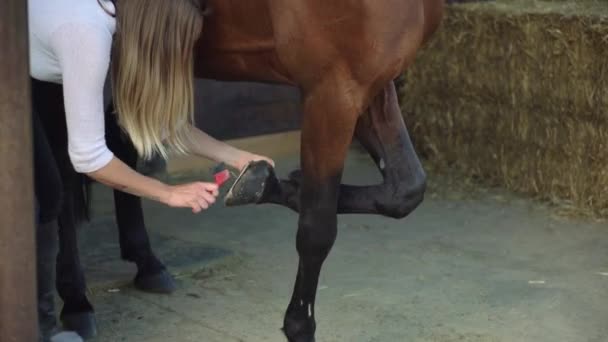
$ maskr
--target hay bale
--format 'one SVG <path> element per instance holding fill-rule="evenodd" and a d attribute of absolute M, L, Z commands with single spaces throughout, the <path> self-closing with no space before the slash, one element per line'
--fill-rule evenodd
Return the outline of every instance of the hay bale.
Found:
<path fill-rule="evenodd" d="M 492 3 L 449 5 L 442 27 L 405 76 L 405 85 L 400 89 L 402 108 L 418 149 L 434 167 L 455 168 L 467 174 L 510 189 L 554 201 L 569 201 L 579 209 L 608 218 L 608 1 L 562 1 L 500 0 Z"/>

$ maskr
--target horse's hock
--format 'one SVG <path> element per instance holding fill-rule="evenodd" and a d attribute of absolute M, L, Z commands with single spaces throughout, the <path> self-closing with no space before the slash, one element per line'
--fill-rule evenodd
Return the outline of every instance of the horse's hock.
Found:
<path fill-rule="evenodd" d="M 406 74 L 405 83 L 400 89 L 403 112 L 419 151 L 435 166 L 458 170 L 519 192 L 562 203 L 569 203 L 579 212 L 608 217 L 608 2 L 601 0 L 552 1 L 502 0 L 490 3 L 454 5 L 448 7 L 444 24 L 427 48 L 421 52 L 413 68 Z"/>

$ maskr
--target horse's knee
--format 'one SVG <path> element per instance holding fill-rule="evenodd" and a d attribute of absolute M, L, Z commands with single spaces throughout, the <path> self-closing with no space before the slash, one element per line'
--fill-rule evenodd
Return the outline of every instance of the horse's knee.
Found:
<path fill-rule="evenodd" d="M 328 255 L 335 241 L 337 234 L 337 217 L 336 213 L 325 210 L 316 210 L 312 212 L 307 212 L 300 215 L 296 246 L 300 255 L 317 256 L 323 259 Z"/>
<path fill-rule="evenodd" d="M 381 214 L 392 218 L 399 219 L 406 217 L 412 212 L 423 202 L 426 189 L 426 175 L 422 174 L 415 183 L 411 184 L 404 182 L 395 186 L 394 191 L 386 195 L 382 201 L 378 203 L 378 208 Z"/>

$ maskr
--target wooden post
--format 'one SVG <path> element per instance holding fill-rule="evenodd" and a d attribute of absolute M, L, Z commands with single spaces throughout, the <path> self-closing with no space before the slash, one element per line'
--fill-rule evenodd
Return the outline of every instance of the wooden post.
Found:
<path fill-rule="evenodd" d="M 36 280 L 36 268 L 34 223 L 31 115 L 31 97 L 30 93 L 27 12 L 27 0 L 0 0 L 0 7 L 0 241 L 0 342 L 34 342 L 38 339 Z"/>

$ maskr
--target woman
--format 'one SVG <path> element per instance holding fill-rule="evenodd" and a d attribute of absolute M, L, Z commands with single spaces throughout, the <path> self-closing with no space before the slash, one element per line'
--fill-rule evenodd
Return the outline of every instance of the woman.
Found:
<path fill-rule="evenodd" d="M 198 0 L 131 0 L 114 3 L 107 0 L 29 0 L 30 55 L 31 77 L 37 80 L 62 84 L 68 136 L 69 157 L 75 170 L 99 182 L 128 193 L 158 201 L 172 207 L 186 207 L 198 214 L 214 203 L 218 194 L 218 188 L 214 183 L 196 182 L 178 185 L 169 185 L 138 173 L 113 155 L 105 141 L 103 88 L 109 71 L 118 121 L 130 138 L 142 158 L 149 158 L 156 154 L 166 157 L 172 153 L 190 153 L 211 159 L 241 169 L 252 161 L 264 159 L 273 162 L 268 158 L 237 149 L 214 139 L 193 126 L 193 47 L 201 32 L 203 24 L 203 7 Z M 34 103 L 36 196 L 39 207 L 39 230 L 54 220 L 61 198 L 61 184 L 43 130 L 37 128 L 39 119 L 45 115 L 44 109 Z"/>

